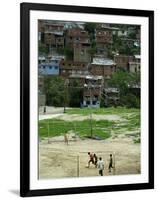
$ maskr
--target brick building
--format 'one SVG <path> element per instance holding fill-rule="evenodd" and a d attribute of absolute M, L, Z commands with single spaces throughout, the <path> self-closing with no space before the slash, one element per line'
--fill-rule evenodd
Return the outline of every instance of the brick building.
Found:
<path fill-rule="evenodd" d="M 119 104 L 120 96 L 119 98 L 120 92 L 117 88 L 113 88 L 109 87 L 108 88 L 104 88 L 103 93 L 104 93 L 105 103 L 106 106 L 117 106 Z"/>
<path fill-rule="evenodd" d="M 44 43 L 44 34 L 45 30 L 44 21 L 42 20 L 38 20 L 38 40 L 42 43 Z"/>
<path fill-rule="evenodd" d="M 106 28 L 101 28 L 103 29 L 96 30 L 96 41 L 97 45 L 99 45 L 103 47 L 107 47 L 105 45 L 109 43 L 112 43 L 113 39 L 112 41 L 113 37 L 112 39 L 112 30 L 110 30 Z"/>
<path fill-rule="evenodd" d="M 100 24 L 96 27 L 95 38 L 96 36 L 96 41 L 97 53 L 101 54 L 105 54 L 103 55 L 107 56 L 107 47 L 110 43 L 111 45 L 113 41 L 113 29 L 109 26 L 106 24 Z"/>
<path fill-rule="evenodd" d="M 96 76 L 88 75 L 90 76 L 86 76 L 85 80 L 83 96 L 83 107 L 90 107 L 99 108 L 100 106 L 101 94 L 102 96 L 103 77 L 101 76 Z"/>
<path fill-rule="evenodd" d="M 79 28 L 74 28 L 67 30 L 66 35 L 66 46 L 67 46 L 73 49 L 74 45 L 76 42 L 79 43 L 84 43 L 82 44 L 86 43 L 86 44 L 90 43 L 90 39 L 87 31 L 84 30 Z"/>
<path fill-rule="evenodd" d="M 93 58 L 93 61 L 90 66 L 89 71 L 92 73 L 90 74 L 102 76 L 106 77 L 107 76 L 111 76 L 116 70 L 116 65 L 114 61 L 106 58 Z"/>
<path fill-rule="evenodd" d="M 64 25 L 62 24 L 53 24 L 49 22 L 45 22 L 44 28 L 45 26 L 44 39 L 44 43 L 50 48 L 54 47 L 56 48 L 60 47 L 63 48 L 64 46 Z"/>
<path fill-rule="evenodd" d="M 57 47 L 55 48 L 62 47 L 63 49 L 64 45 L 64 36 L 62 31 L 60 32 L 45 31 L 45 37 L 44 42 L 47 46 L 51 48 L 52 47 Z"/>
<path fill-rule="evenodd" d="M 73 50 L 73 58 L 74 62 L 89 62 L 90 60 L 90 56 L 89 52 L 90 48 L 90 39 L 87 31 L 84 30 L 79 28 L 73 28 L 68 30 L 67 29 L 66 36 L 66 46 L 69 48 Z"/>
<path fill-rule="evenodd" d="M 91 59 L 89 51 L 90 49 L 90 44 L 88 43 L 81 43 L 81 40 L 80 42 L 76 42 L 74 45 L 74 62 L 79 62 L 77 61 L 82 62 L 90 62 Z"/>
<path fill-rule="evenodd" d="M 115 55 L 114 58 L 114 62 L 116 63 L 116 67 L 119 68 L 121 68 L 128 71 L 129 69 L 129 62 L 133 62 L 133 58 L 134 60 L 133 56 L 121 55 Z"/>
<path fill-rule="evenodd" d="M 135 55 L 133 61 L 131 62 L 129 62 L 129 72 L 131 72 L 135 73 L 140 72 L 141 68 L 141 66 L 140 59 L 141 59 L 140 55 Z"/>
<path fill-rule="evenodd" d="M 88 63 L 86 62 L 82 62 L 66 61 L 62 60 L 60 63 L 60 70 L 59 75 L 65 78 L 69 78 L 70 75 L 76 74 L 80 74 L 80 75 L 82 74 L 87 75 L 88 73 L 87 67 Z"/>
<path fill-rule="evenodd" d="M 59 31 L 63 31 L 64 29 L 64 24 L 53 23 L 48 21 L 46 22 L 45 23 L 45 30 L 48 31 L 55 31 L 53 32 Z"/>
<path fill-rule="evenodd" d="M 80 87 L 83 88 L 83 96 L 81 104 L 81 107 L 90 107 L 99 108 L 100 106 L 100 100 L 102 92 L 103 82 L 103 77 L 101 76 L 86 75 L 82 74 L 72 74 L 71 76 L 70 74 L 69 81 L 69 82 L 71 86 L 71 81 L 76 80 L 80 83 Z"/>
<path fill-rule="evenodd" d="M 103 85 L 103 78 L 102 76 L 92 75 L 91 74 L 89 70 L 89 66 L 87 62 L 83 62 L 65 61 L 61 61 L 60 64 L 60 76 L 64 77 L 64 78 L 69 80 L 69 85 L 70 87 L 74 80 L 77 81 L 80 87 L 83 88 L 83 96 L 81 104 L 81 106 L 86 107 L 90 106 L 93 107 L 100 107 L 100 103 L 101 93 Z"/>

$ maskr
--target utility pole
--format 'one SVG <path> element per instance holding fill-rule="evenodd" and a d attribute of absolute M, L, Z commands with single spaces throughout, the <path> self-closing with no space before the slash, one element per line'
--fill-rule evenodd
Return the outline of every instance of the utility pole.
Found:
<path fill-rule="evenodd" d="M 91 91 L 92 85 L 89 89 L 90 93 L 90 127 L 91 139 L 93 137 L 93 133 L 92 120 L 92 112 L 91 108 L 92 104 L 92 95 Z"/>
<path fill-rule="evenodd" d="M 113 154 L 113 163 L 114 161 L 113 166 L 113 174 L 115 175 L 116 170 L 115 165 L 115 151 Z"/>
<path fill-rule="evenodd" d="M 67 79 L 66 78 L 64 85 L 64 114 L 66 111 L 66 103 L 67 99 L 68 87 L 69 80 Z"/>
<path fill-rule="evenodd" d="M 66 113 L 66 87 L 64 83 L 64 111 L 62 112 Z"/>
<path fill-rule="evenodd" d="M 88 89 L 90 98 L 90 102 L 89 106 L 90 114 L 89 112 L 90 116 L 90 137 L 92 138 L 93 137 L 93 133 L 92 120 L 92 112 L 91 108 L 92 102 L 92 95 L 91 91 L 92 85 L 84 84 L 84 87 Z"/>
<path fill-rule="evenodd" d="M 77 155 L 77 177 L 81 176 L 80 175 L 79 170 L 79 155 Z"/>
<path fill-rule="evenodd" d="M 49 138 L 49 131 L 50 133 L 49 126 L 49 120 L 48 118 L 47 128 L 48 128 L 47 132 L 48 140 L 48 145 L 50 143 Z"/>
<path fill-rule="evenodd" d="M 49 53 L 51 56 L 51 37 L 50 39 L 49 43 L 50 41 L 49 46 Z"/>
<path fill-rule="evenodd" d="M 64 111 L 63 111 L 65 114 L 66 110 L 66 88 L 64 83 Z"/>

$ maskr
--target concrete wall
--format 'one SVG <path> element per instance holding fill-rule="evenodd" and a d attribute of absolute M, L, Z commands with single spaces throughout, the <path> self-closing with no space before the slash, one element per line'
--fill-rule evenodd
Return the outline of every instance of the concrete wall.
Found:
<path fill-rule="evenodd" d="M 43 94 L 38 94 L 38 106 L 44 106 L 46 103 L 46 96 Z"/>
<path fill-rule="evenodd" d="M 57 60 L 55 61 L 50 62 L 52 63 L 39 64 L 38 68 L 39 72 L 39 74 L 44 75 L 59 75 L 59 62 L 61 61 Z"/>
<path fill-rule="evenodd" d="M 106 76 L 109 75 L 109 76 L 113 74 L 116 70 L 116 66 L 114 65 L 97 65 L 93 64 L 92 63 L 90 72 L 94 75 Z"/>
<path fill-rule="evenodd" d="M 75 44 L 74 47 L 74 61 L 83 62 L 90 62 L 90 56 L 89 52 L 90 46 L 88 45 L 79 44 Z"/>

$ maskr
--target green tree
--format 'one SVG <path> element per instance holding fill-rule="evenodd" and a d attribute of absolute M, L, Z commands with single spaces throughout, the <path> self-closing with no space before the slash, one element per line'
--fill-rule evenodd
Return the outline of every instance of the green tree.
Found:
<path fill-rule="evenodd" d="M 60 77 L 56 77 L 46 76 L 44 78 L 44 92 L 46 95 L 46 105 L 53 106 L 64 106 L 65 94 L 64 79 Z"/>
<path fill-rule="evenodd" d="M 94 46 L 92 47 L 88 50 L 89 55 L 90 53 L 91 60 L 91 62 L 94 56 L 97 51 L 97 48 Z"/>
<path fill-rule="evenodd" d="M 47 55 L 49 51 L 48 47 L 44 44 L 40 43 L 39 42 L 38 48 L 39 54 L 42 55 Z"/>
<path fill-rule="evenodd" d="M 84 31 L 87 31 L 90 37 L 91 45 L 92 49 L 93 48 L 96 46 L 95 41 L 95 35 L 96 23 L 87 22 L 85 25 L 84 29 L 86 30 Z"/>
<path fill-rule="evenodd" d="M 80 107 L 80 104 L 83 99 L 83 89 L 79 81 L 77 80 L 72 80 L 68 91 L 69 99 L 69 103 L 70 107 Z"/>
<path fill-rule="evenodd" d="M 88 33 L 94 35 L 96 27 L 96 23 L 87 22 L 85 25 L 85 27 L 84 27 L 87 32 L 88 30 Z"/>
<path fill-rule="evenodd" d="M 64 50 L 64 55 L 66 56 L 66 60 L 73 60 L 74 53 L 73 50 L 67 47 L 65 47 Z"/>
<path fill-rule="evenodd" d="M 110 80 L 108 81 L 108 85 L 111 87 L 115 87 L 119 89 L 120 95 L 120 104 L 129 107 L 140 107 L 140 92 L 137 91 L 139 91 L 140 81 L 140 74 L 138 73 L 130 73 L 125 71 L 121 71 L 121 70 L 115 73 L 114 73 Z M 134 93 L 133 88 L 135 88 L 137 92 L 135 92 Z"/>
<path fill-rule="evenodd" d="M 113 42 L 112 49 L 109 51 L 119 52 L 119 54 L 128 55 L 133 55 L 140 54 L 140 49 L 139 45 L 137 46 L 135 45 L 134 40 L 135 38 L 136 40 L 136 35 L 138 31 L 140 28 L 140 26 L 122 25 L 117 25 L 116 27 L 123 31 L 128 31 L 128 32 L 127 36 L 121 36 L 123 37 L 116 35 L 114 35 L 113 38 Z M 131 43 L 129 43 L 128 39 L 131 39 Z M 109 55 L 111 55 L 110 52 L 109 53 L 108 51 Z M 133 44 L 132 42 L 133 39 Z M 114 26 L 115 28 L 115 25 Z"/>

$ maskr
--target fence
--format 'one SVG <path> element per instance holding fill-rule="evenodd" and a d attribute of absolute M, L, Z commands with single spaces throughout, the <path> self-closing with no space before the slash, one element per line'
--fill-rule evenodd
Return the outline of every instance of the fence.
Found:
<path fill-rule="evenodd" d="M 66 133 L 69 137 L 69 141 L 75 141 L 79 138 L 87 137 L 99 140 L 108 138 L 109 137 L 110 137 L 113 130 L 113 122 L 109 121 L 103 121 L 101 120 L 99 121 L 88 119 L 80 121 L 73 121 L 73 122 L 69 120 L 70 121 L 50 120 L 48 119 L 44 121 L 39 121 L 39 134 L 40 138 L 47 138 L 48 140 L 48 142 L 59 141 L 64 141 L 64 136 Z M 62 135 L 63 137 L 63 138 L 61 137 Z M 58 141 L 57 139 L 58 136 Z"/>
<path fill-rule="evenodd" d="M 98 133 L 101 132 L 102 134 L 111 130 L 104 127 L 104 128 L 98 124 L 97 125 L 95 120 L 91 125 L 89 120 L 86 120 L 86 122 L 80 121 L 71 122 L 71 121 L 65 123 L 60 121 L 45 120 L 41 123 L 39 123 L 39 127 L 40 135 L 45 138 L 45 142 L 47 142 L 51 144 L 55 142 L 61 143 L 59 142 L 66 142 L 65 147 L 73 142 L 80 141 L 81 141 L 82 144 L 82 139 L 85 140 L 85 137 L 91 138 L 92 135 L 95 142 L 96 139 L 96 141 L 101 140 L 101 135 Z M 68 172 L 71 167 L 70 171 L 74 174 L 72 175 L 78 177 L 93 176 L 97 176 L 98 174 L 98 170 L 92 163 L 89 170 L 87 167 L 89 157 L 88 156 L 87 151 L 81 151 L 78 149 L 77 151 L 75 150 L 74 154 L 69 154 L 69 160 L 71 160 L 71 166 L 65 164 L 65 168 L 68 168 Z M 115 159 L 115 153 L 111 151 L 99 151 L 97 150 L 93 153 L 97 154 L 98 158 L 101 157 L 105 163 L 105 170 L 106 174 L 108 170 L 109 156 L 111 153 L 113 156 L 113 165 L 112 174 L 115 174 L 115 164 L 116 166 Z M 59 160 L 67 160 L 67 157 L 65 153 L 65 158 L 60 158 L 60 154 L 58 157 Z M 65 136 L 66 134 L 67 136 L 68 141 L 66 141 Z M 91 148 L 95 150 L 95 147 Z M 92 133 L 93 135 L 90 134 Z M 66 148 L 65 151 L 66 153 Z"/>

